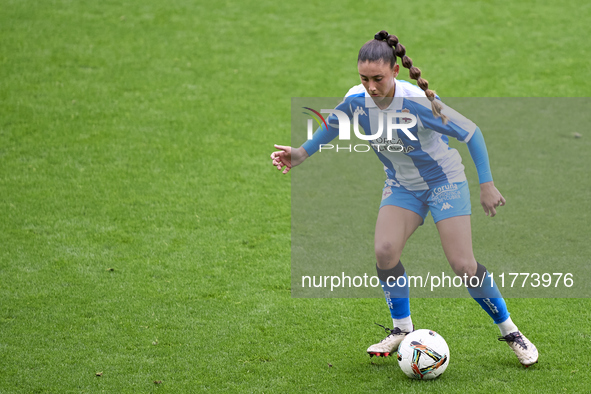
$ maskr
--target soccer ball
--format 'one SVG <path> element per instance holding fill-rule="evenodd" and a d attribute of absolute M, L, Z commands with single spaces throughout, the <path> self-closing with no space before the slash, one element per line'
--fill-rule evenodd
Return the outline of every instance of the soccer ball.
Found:
<path fill-rule="evenodd" d="M 408 377 L 416 379 L 433 379 L 441 375 L 446 369 L 449 363 L 450 355 L 448 345 L 442 336 L 433 331 L 425 329 L 421 329 L 407 334 L 399 346 L 397 357 L 399 365 L 402 370 Z"/>

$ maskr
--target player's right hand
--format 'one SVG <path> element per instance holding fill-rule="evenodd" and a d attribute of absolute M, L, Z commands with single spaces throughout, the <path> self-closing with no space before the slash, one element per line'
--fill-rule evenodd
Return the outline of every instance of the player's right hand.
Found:
<path fill-rule="evenodd" d="M 289 146 L 274 145 L 275 148 L 281 150 L 271 153 L 272 164 L 285 174 L 289 172 L 291 168 L 300 164 L 305 160 L 308 156 L 307 152 L 302 148 L 293 148 Z"/>

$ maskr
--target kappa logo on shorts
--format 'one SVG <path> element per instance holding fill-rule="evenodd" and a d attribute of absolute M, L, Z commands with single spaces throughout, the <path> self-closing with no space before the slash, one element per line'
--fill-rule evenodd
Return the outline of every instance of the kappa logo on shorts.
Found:
<path fill-rule="evenodd" d="M 441 211 L 446 210 L 454 207 L 450 204 L 446 202 L 442 205 Z"/>

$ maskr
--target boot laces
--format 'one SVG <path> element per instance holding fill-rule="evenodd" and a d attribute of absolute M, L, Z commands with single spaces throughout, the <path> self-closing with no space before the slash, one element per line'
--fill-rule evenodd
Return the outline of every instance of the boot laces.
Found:
<path fill-rule="evenodd" d="M 527 350 L 527 346 L 524 341 L 523 338 L 519 332 L 514 332 L 504 336 L 502 336 L 497 339 L 500 341 L 502 341 L 510 343 L 515 343 L 525 350 Z"/>
<path fill-rule="evenodd" d="M 383 328 L 388 335 L 383 341 L 387 339 L 389 337 L 393 335 L 399 335 L 403 333 L 398 327 L 395 327 L 392 329 L 389 328 L 377 323 L 374 323 L 377 325 Z"/>

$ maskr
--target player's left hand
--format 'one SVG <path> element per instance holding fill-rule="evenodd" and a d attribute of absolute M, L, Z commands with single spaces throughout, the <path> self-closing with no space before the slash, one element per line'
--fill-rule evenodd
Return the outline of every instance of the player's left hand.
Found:
<path fill-rule="evenodd" d="M 496 213 L 496 208 L 500 206 L 504 206 L 506 202 L 505 198 L 501 194 L 492 182 L 487 182 L 480 185 L 481 192 L 480 193 L 480 201 L 483 208 L 487 216 L 495 217 Z"/>

